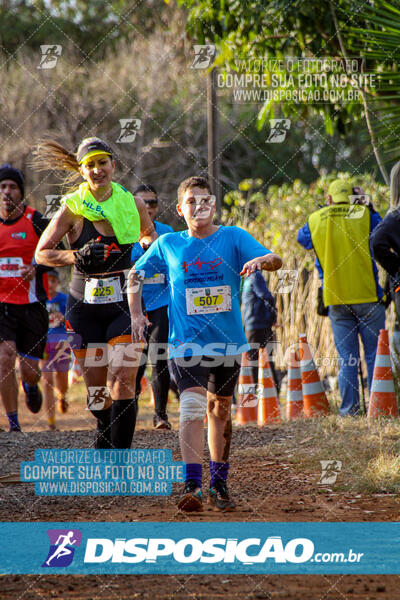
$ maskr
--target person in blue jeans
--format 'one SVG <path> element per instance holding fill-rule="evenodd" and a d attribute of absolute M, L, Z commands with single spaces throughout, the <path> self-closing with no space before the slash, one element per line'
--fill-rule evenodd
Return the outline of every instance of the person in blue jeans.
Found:
<path fill-rule="evenodd" d="M 143 353 L 136 380 L 136 400 L 138 401 L 141 391 L 141 381 L 146 369 L 147 359 L 152 366 L 151 385 L 154 397 L 155 407 L 155 413 L 153 417 L 153 424 L 156 429 L 171 429 L 166 410 L 170 385 L 170 373 L 167 360 L 168 326 L 168 308 L 169 296 L 167 280 L 163 273 L 158 273 L 144 280 L 142 295 L 143 300 L 150 324 L 147 329 L 146 336 L 147 345 L 143 348 Z M 155 188 L 148 184 L 140 184 L 134 192 L 135 198 L 139 197 L 145 204 L 158 236 L 173 232 L 172 227 L 155 220 L 158 212 L 158 198 Z M 132 249 L 131 257 L 134 264 L 144 253 L 144 248 L 137 242 Z"/>
<path fill-rule="evenodd" d="M 328 190 L 329 204 L 311 214 L 305 226 L 299 230 L 297 240 L 305 249 L 314 249 L 317 259 L 316 264 L 323 286 L 323 303 L 328 309 L 340 366 L 338 383 L 342 401 L 340 412 L 341 416 L 358 414 L 360 409 L 359 396 L 358 373 L 360 359 L 359 334 L 362 340 L 367 368 L 368 387 L 371 391 L 375 358 L 379 331 L 385 327 L 385 311 L 383 303 L 384 295 L 378 281 L 377 268 L 372 256 L 369 239 L 370 234 L 382 219 L 370 204 L 365 203 L 362 188 L 354 188 L 347 180 L 339 179 L 331 183 Z M 356 203 L 351 202 L 354 197 L 358 198 Z"/>

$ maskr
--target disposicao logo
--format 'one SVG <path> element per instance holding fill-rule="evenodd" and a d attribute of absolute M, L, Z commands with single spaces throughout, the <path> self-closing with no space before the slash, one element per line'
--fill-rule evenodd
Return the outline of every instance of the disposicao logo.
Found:
<path fill-rule="evenodd" d="M 86 545 L 84 563 L 105 563 L 110 560 L 114 563 L 156 563 L 158 559 L 168 557 L 178 563 L 188 564 L 196 562 L 205 563 L 240 563 L 249 565 L 264 563 L 268 560 L 272 560 L 278 563 L 300 563 L 307 562 L 314 554 L 314 543 L 308 538 L 295 538 L 284 544 L 280 536 L 271 536 L 266 539 L 256 538 L 249 538 L 241 540 L 230 538 L 210 538 L 203 541 L 196 538 L 184 538 L 177 541 L 169 538 L 118 538 L 114 540 L 106 538 L 89 538 Z"/>
<path fill-rule="evenodd" d="M 27 232 L 15 232 L 11 234 L 11 237 L 15 239 L 25 239 L 27 234 L 25 233 Z"/>
<path fill-rule="evenodd" d="M 48 554 L 42 566 L 43 567 L 68 567 L 72 562 L 74 557 L 75 549 L 80 546 L 82 538 L 82 534 L 80 530 L 70 529 L 51 529 L 46 531 L 49 537 L 50 545 Z"/>

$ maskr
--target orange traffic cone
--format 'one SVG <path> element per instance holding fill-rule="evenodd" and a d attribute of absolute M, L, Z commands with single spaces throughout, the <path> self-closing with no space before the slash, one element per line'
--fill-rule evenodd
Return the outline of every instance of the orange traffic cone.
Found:
<path fill-rule="evenodd" d="M 243 425 L 257 420 L 257 399 L 255 385 L 252 374 L 251 368 L 249 365 L 249 357 L 247 352 L 242 354 L 242 360 L 238 386 L 238 396 L 236 416 L 236 425 Z"/>
<path fill-rule="evenodd" d="M 150 406 L 154 406 L 155 404 L 154 396 L 152 388 L 146 375 L 143 375 L 141 379 L 141 394 L 144 393 L 149 392 L 149 402 Z"/>
<path fill-rule="evenodd" d="M 155 406 L 155 399 L 152 387 L 149 384 L 150 392 L 150 397 L 149 402 L 150 406 Z"/>
<path fill-rule="evenodd" d="M 286 404 L 286 416 L 289 421 L 304 416 L 303 411 L 303 402 L 302 383 L 299 352 L 297 352 L 295 348 L 291 347 L 289 350 L 288 371 L 287 393 Z"/>
<path fill-rule="evenodd" d="M 258 397 L 258 409 L 257 422 L 259 426 L 272 423 L 280 423 L 281 419 L 281 414 L 279 400 L 273 379 L 268 357 L 268 351 L 264 348 L 260 348 L 259 353 L 258 387 L 257 393 Z"/>
<path fill-rule="evenodd" d="M 325 392 L 312 356 L 310 348 L 305 334 L 300 334 L 300 346 L 299 350 L 301 375 L 302 379 L 302 387 L 304 407 L 304 416 L 307 418 L 316 417 L 329 414 L 330 408 Z"/>
<path fill-rule="evenodd" d="M 143 375 L 140 382 L 141 386 L 141 390 L 142 392 L 146 392 L 148 389 L 149 385 L 147 377 L 144 375 Z"/>
<path fill-rule="evenodd" d="M 398 411 L 394 386 L 390 356 L 388 330 L 381 329 L 379 335 L 377 351 L 374 368 L 373 378 L 368 411 L 368 418 L 377 418 L 381 416 L 398 417 Z"/>

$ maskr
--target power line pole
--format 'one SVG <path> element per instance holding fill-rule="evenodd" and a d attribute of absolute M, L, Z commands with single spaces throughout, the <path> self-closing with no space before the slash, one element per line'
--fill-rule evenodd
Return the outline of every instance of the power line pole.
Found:
<path fill-rule="evenodd" d="M 212 68 L 207 75 L 207 123 L 208 145 L 208 177 L 212 188 L 216 197 L 216 209 L 217 217 L 221 218 L 221 202 L 220 179 L 220 160 L 218 150 L 218 120 L 217 105 L 216 82 L 216 69 Z"/>

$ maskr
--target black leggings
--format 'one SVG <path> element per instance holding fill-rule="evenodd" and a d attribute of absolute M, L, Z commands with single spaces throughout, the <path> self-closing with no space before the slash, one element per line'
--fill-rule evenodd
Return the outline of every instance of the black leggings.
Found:
<path fill-rule="evenodd" d="M 136 382 L 136 397 L 138 400 L 141 390 L 141 380 L 145 372 L 147 359 L 152 366 L 151 384 L 155 400 L 155 414 L 165 418 L 170 384 L 170 376 L 167 359 L 168 327 L 169 329 L 167 306 L 164 306 L 152 311 L 148 311 L 148 318 L 151 324 L 147 331 L 146 340 L 148 342 L 143 351 L 144 357 L 143 356 L 138 370 Z M 152 353 L 155 349 L 151 344 L 163 344 L 163 348 L 162 353 L 165 358 L 156 358 L 152 359 Z"/>

